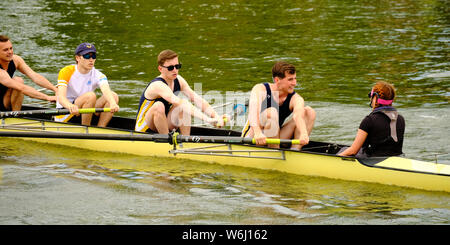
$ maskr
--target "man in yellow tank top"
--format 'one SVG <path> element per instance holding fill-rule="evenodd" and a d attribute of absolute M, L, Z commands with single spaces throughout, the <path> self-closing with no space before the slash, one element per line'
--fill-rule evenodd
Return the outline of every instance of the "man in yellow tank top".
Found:
<path fill-rule="evenodd" d="M 100 113 L 99 117 L 98 126 L 102 127 L 106 127 L 115 112 L 119 110 L 118 102 L 119 100 L 118 95 L 110 89 L 107 78 L 105 75 L 94 67 L 97 56 L 97 51 L 94 45 L 89 43 L 82 43 L 77 48 L 75 52 L 75 57 L 77 64 L 67 66 L 60 70 L 58 77 L 58 91 L 57 108 L 64 108 L 69 109 L 71 114 L 56 116 L 54 121 L 68 122 L 75 116 L 79 116 L 78 108 L 103 108 L 107 107 L 111 108 L 111 112 L 106 112 Z M 92 114 L 83 114 L 81 117 L 81 123 L 84 125 L 91 125 Z M 103 94 L 98 100 L 94 91 L 99 87 Z"/>

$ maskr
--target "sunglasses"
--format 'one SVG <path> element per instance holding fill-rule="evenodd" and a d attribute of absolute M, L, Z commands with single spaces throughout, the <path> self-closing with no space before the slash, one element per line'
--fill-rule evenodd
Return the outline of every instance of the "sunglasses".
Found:
<path fill-rule="evenodd" d="M 85 59 L 90 59 L 91 58 L 96 59 L 96 53 L 88 53 L 81 56 Z"/>
<path fill-rule="evenodd" d="M 379 95 L 376 91 L 375 93 L 372 89 L 372 91 L 368 93 L 368 97 L 371 98 L 375 95 L 379 98 Z"/>
<path fill-rule="evenodd" d="M 173 65 L 167 66 L 160 65 L 163 67 L 168 69 L 168 71 L 170 71 L 174 70 L 175 67 L 178 71 L 182 66 L 181 62 L 180 64 Z"/>

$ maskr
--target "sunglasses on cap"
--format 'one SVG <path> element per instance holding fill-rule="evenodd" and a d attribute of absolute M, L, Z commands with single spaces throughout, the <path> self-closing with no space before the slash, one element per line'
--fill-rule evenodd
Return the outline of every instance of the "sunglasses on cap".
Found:
<path fill-rule="evenodd" d="M 172 65 L 168 66 L 164 66 L 162 65 L 160 66 L 168 69 L 168 71 L 171 71 L 175 69 L 175 67 L 178 71 L 182 66 L 181 62 L 180 64 Z"/>
<path fill-rule="evenodd" d="M 96 59 L 96 53 L 88 53 L 81 56 L 85 59 L 90 59 L 91 58 Z"/>

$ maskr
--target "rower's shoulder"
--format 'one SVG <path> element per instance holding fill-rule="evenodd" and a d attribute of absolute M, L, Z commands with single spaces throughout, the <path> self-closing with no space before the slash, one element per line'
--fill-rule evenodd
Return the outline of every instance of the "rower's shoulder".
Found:
<path fill-rule="evenodd" d="M 3 81 L 4 77 L 9 77 L 9 75 L 6 70 L 2 69 L 0 69 L 0 76 L 2 79 Z"/>
<path fill-rule="evenodd" d="M 21 56 L 14 54 L 13 54 L 12 60 L 14 63 L 16 67 L 18 67 L 26 62 L 24 60 Z"/>
<path fill-rule="evenodd" d="M 292 94 L 289 104 L 290 102 L 290 109 L 291 107 L 293 108 L 297 106 L 298 105 L 304 105 L 305 102 L 304 101 L 303 97 L 298 94 L 299 93 L 294 92 L 293 95 Z"/>
<path fill-rule="evenodd" d="M 59 72 L 61 74 L 70 74 L 70 75 L 74 73 L 76 69 L 76 65 L 72 64 L 73 65 L 68 65 L 62 68 Z"/>
<path fill-rule="evenodd" d="M 181 90 L 189 89 L 190 87 L 188 83 L 185 78 L 184 79 L 181 75 L 177 75 L 177 79 L 180 87 L 180 91 Z"/>
<path fill-rule="evenodd" d="M 261 91 L 265 92 L 266 90 L 264 83 L 259 83 L 255 85 L 254 85 L 252 89 L 252 90 L 257 91 Z"/>
<path fill-rule="evenodd" d="M 149 86 L 167 86 L 167 84 L 163 78 L 159 76 L 150 81 Z"/>
<path fill-rule="evenodd" d="M 164 79 L 159 76 L 150 81 L 146 89 L 146 93 L 147 92 L 153 91 L 151 92 L 154 93 L 159 91 L 162 89 L 168 88 L 168 86 Z"/>

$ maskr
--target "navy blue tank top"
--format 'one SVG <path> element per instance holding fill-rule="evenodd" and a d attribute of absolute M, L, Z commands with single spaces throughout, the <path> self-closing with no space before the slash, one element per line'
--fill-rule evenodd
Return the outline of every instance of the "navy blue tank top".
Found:
<path fill-rule="evenodd" d="M 295 93 L 295 91 L 287 95 L 286 101 L 284 101 L 282 105 L 278 105 L 278 109 L 276 106 L 274 107 L 278 110 L 279 118 L 279 125 L 281 129 L 281 127 L 284 121 L 292 112 L 289 108 L 290 101 L 292 97 Z M 268 83 L 264 83 L 264 85 L 266 89 L 267 94 L 265 99 L 264 100 L 261 105 L 261 112 L 268 108 L 273 107 L 277 104 L 272 95 L 270 87 Z"/>
<path fill-rule="evenodd" d="M 152 82 L 161 81 L 168 85 L 166 81 L 163 78 L 159 77 L 158 77 L 154 79 L 149 83 L 144 91 L 141 96 L 138 109 L 139 108 L 140 108 L 142 104 L 145 100 L 154 101 L 161 101 L 165 106 L 165 110 L 166 116 L 170 110 L 171 104 L 164 99 L 162 98 L 158 98 L 151 100 L 146 98 L 145 96 L 145 92 Z M 173 92 L 176 96 L 179 92 L 180 90 L 180 84 L 178 79 L 177 77 L 174 81 L 174 87 Z"/>
<path fill-rule="evenodd" d="M 2 111 L 6 111 L 6 109 L 3 104 L 3 98 L 5 94 L 8 89 L 9 88 L 0 83 L 0 110 Z M 12 59 L 9 63 L 9 64 L 6 71 L 8 71 L 7 72 L 11 78 L 13 77 L 16 70 L 16 68 L 15 64 L 13 60 Z M 4 69 L 0 64 L 0 68 L 4 70 Z"/>

